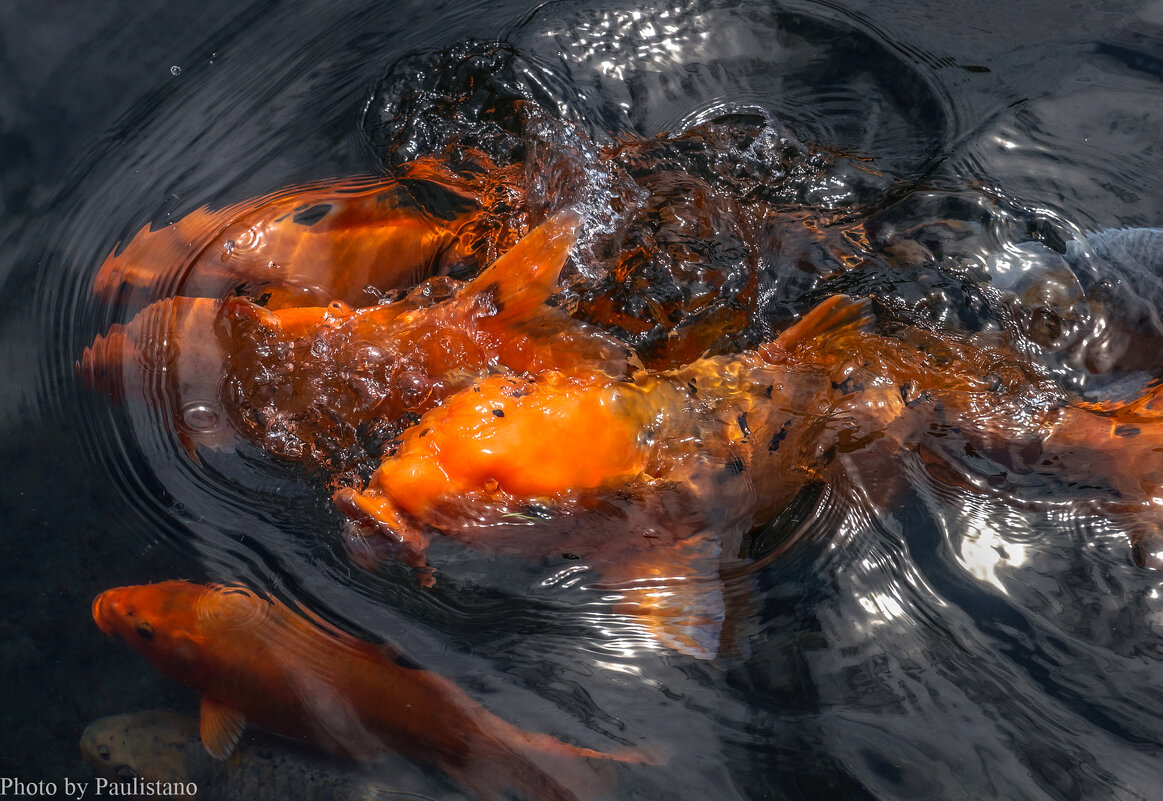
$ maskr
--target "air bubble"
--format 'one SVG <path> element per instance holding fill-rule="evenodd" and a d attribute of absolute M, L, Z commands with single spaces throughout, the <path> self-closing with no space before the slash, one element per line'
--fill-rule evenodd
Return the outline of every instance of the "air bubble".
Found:
<path fill-rule="evenodd" d="M 408 411 L 416 411 L 425 405 L 431 396 L 433 390 L 432 383 L 423 372 L 409 369 L 399 370 L 393 377 L 400 402 L 404 409 Z"/>
<path fill-rule="evenodd" d="M 191 431 L 203 433 L 213 431 L 219 427 L 221 419 L 217 409 L 208 403 L 200 402 L 193 402 L 185 406 L 182 410 L 182 419 L 184 423 Z"/>

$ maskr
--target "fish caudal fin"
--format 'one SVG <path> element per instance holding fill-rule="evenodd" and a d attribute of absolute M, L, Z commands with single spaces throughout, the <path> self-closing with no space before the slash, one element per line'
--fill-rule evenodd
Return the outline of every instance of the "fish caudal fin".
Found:
<path fill-rule="evenodd" d="M 648 756 L 648 751 L 605 753 L 568 745 L 549 736 L 519 732 L 520 738 L 510 743 L 502 743 L 499 739 L 477 743 L 466 760 L 454 768 L 445 766 L 446 770 L 460 783 L 487 799 L 510 799 L 515 792 L 519 797 L 539 801 L 594 801 L 611 798 L 616 784 L 613 763 L 640 764 L 656 764 L 657 755 Z"/>

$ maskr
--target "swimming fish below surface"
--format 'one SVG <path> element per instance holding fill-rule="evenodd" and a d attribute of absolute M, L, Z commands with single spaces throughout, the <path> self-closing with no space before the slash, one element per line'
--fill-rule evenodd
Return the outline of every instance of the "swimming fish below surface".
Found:
<path fill-rule="evenodd" d="M 429 276 L 446 273 L 476 261 L 471 249 L 471 214 L 444 219 L 421 211 L 407 186 L 400 181 L 374 177 L 358 177 L 303 185 L 216 209 L 201 207 L 158 229 L 146 224 L 132 239 L 108 255 L 94 279 L 94 291 L 102 300 L 124 304 L 147 303 L 164 297 L 219 298 L 244 290 L 275 308 L 328 303 L 335 300 L 353 304 L 374 300 L 376 294 L 408 287 Z M 462 207 L 472 208 L 471 199 L 463 198 Z"/>
<path fill-rule="evenodd" d="M 526 732 L 495 716 L 445 678 L 407 665 L 399 654 L 353 637 L 315 619 L 304 618 L 274 599 L 265 599 L 244 588 L 171 581 L 156 584 L 110 589 L 93 601 L 93 617 L 103 632 L 120 637 L 167 675 L 201 692 L 200 729 L 207 752 L 222 760 L 232 753 L 248 723 L 319 747 L 334 755 L 371 762 L 390 752 L 437 766 L 460 784 L 486 798 L 500 798 L 513 791 L 534 799 L 578 799 L 602 793 L 608 780 L 599 767 L 601 762 L 645 763 L 657 761 L 648 751 L 601 752 L 567 744 L 550 736 Z"/>
<path fill-rule="evenodd" d="M 613 337 L 544 304 L 555 291 L 582 221 L 577 214 L 565 211 L 545 221 L 469 282 L 432 279 L 400 298 L 355 309 L 338 299 L 326 305 L 275 308 L 240 297 L 214 298 L 177 296 L 153 302 L 126 323 L 116 325 L 85 349 L 77 369 L 89 384 L 116 396 L 127 394 L 170 404 L 177 437 L 193 456 L 197 446 L 223 448 L 244 433 L 275 455 L 339 474 L 366 453 L 361 442 L 392 439 L 417 415 L 439 404 L 447 395 L 498 368 L 525 372 L 598 366 L 607 371 L 626 372 L 627 349 Z"/>

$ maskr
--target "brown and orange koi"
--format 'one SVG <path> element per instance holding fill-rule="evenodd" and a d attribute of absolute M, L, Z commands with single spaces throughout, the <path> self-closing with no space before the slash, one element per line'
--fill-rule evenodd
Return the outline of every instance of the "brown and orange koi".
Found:
<path fill-rule="evenodd" d="M 108 255 L 94 281 L 94 292 L 105 301 L 140 305 L 171 296 L 223 298 L 242 288 L 253 297 L 265 296 L 268 307 L 323 305 L 335 300 L 354 305 L 374 304 L 378 293 L 409 287 L 426 278 L 476 261 L 460 234 L 468 219 L 439 220 L 419 208 L 402 182 L 372 177 L 306 184 L 218 209 L 199 208 L 168 225 L 153 229 L 147 223 L 124 247 Z"/>

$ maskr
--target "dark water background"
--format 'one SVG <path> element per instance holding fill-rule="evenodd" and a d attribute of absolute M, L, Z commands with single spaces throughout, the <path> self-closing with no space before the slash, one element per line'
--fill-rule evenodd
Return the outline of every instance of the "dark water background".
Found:
<path fill-rule="evenodd" d="M 452 579 L 424 595 L 401 573 L 366 574 L 351 566 L 336 541 L 337 517 L 314 485 L 261 458 L 243 464 L 255 497 L 211 492 L 236 482 L 237 459 L 197 469 L 181 458 L 150 411 L 116 406 L 77 385 L 72 366 L 82 347 L 116 317 L 87 297 L 90 279 L 114 243 L 154 219 L 312 179 L 373 171 L 378 164 L 359 128 L 361 111 L 386 67 L 403 54 L 472 38 L 506 38 L 579 92 L 592 132 L 651 134 L 683 128 L 730 103 L 765 108 L 806 140 L 869 156 L 911 187 L 881 218 L 947 258 L 979 263 L 1006 244 L 1037 237 L 1052 242 L 1104 227 L 1160 225 L 1163 188 L 1163 3 L 857 2 L 755 6 L 739 15 L 723 4 L 533 4 L 13 2 L 0 6 L 0 414 L 1 709 L 0 774 L 29 780 L 87 776 L 75 744 L 84 725 L 102 715 L 159 705 L 193 713 L 196 700 L 98 632 L 88 616 L 91 597 L 108 586 L 177 577 L 241 581 L 320 608 L 449 676 L 514 723 L 600 748 L 619 741 L 661 743 L 675 756 L 666 768 L 625 771 L 626 798 L 1156 798 L 1162 785 L 1163 658 L 1158 573 L 1136 569 L 1118 527 L 1047 503 L 1040 511 L 1016 510 L 997 494 L 947 495 L 906 458 L 899 469 L 915 472 L 916 499 L 895 514 L 871 519 L 856 508 L 814 524 L 837 545 L 805 547 L 756 576 L 755 603 L 743 652 L 708 663 L 651 649 L 608 628 L 601 608 L 566 590 L 546 589 L 521 565 L 472 566 L 464 554 L 445 553 Z M 799 32 L 773 45 L 768 35 L 777 28 Z M 515 583 L 529 589 L 511 597 L 494 589 Z"/>

